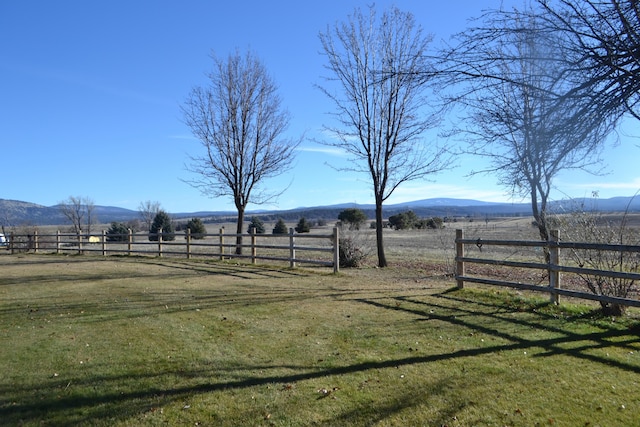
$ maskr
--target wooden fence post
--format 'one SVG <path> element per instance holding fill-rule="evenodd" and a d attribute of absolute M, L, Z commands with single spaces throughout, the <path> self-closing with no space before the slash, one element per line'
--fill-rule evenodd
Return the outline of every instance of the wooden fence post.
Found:
<path fill-rule="evenodd" d="M 251 260 L 252 264 L 256 264 L 257 250 L 256 245 L 257 241 L 256 234 L 256 227 L 252 227 L 250 228 L 251 238 Z"/>
<path fill-rule="evenodd" d="M 128 232 L 128 256 L 131 256 L 132 252 L 132 249 L 133 235 L 132 231 L 129 227 Z"/>
<path fill-rule="evenodd" d="M 334 273 L 338 273 L 339 271 L 339 262 L 340 258 L 339 253 L 339 228 L 334 226 L 333 231 L 333 264 Z"/>
<path fill-rule="evenodd" d="M 461 242 L 464 237 L 464 233 L 462 229 L 456 229 L 456 273 L 457 289 L 464 289 L 464 280 L 460 277 L 464 277 L 466 273 L 465 265 L 463 260 L 465 253 L 464 243 Z"/>
<path fill-rule="evenodd" d="M 224 227 L 219 229 L 219 246 L 220 260 L 223 260 L 224 258 Z"/>
<path fill-rule="evenodd" d="M 9 244 L 10 251 L 13 256 L 14 253 L 15 243 L 15 234 L 13 231 L 10 235 L 10 239 Z"/>
<path fill-rule="evenodd" d="M 186 245 L 187 255 L 187 259 L 190 259 L 191 257 L 191 232 L 190 228 L 187 228 L 186 231 Z"/>
<path fill-rule="evenodd" d="M 162 235 L 163 231 L 160 227 L 157 233 L 158 249 L 158 256 L 161 257 L 162 257 L 162 242 L 163 238 Z"/>
<path fill-rule="evenodd" d="M 102 255 L 105 256 L 107 255 L 106 246 L 106 230 L 102 230 L 101 242 L 102 246 Z"/>
<path fill-rule="evenodd" d="M 78 254 L 82 254 L 83 253 L 82 236 L 80 232 L 77 233 L 78 245 Z"/>
<path fill-rule="evenodd" d="M 39 246 L 38 235 L 38 230 L 34 230 L 34 253 L 38 253 Z"/>
<path fill-rule="evenodd" d="M 559 304 L 559 295 L 554 291 L 560 288 L 560 274 L 558 269 L 559 263 L 559 248 L 557 244 L 559 241 L 559 230 L 550 230 L 549 249 L 549 265 L 548 267 L 549 281 L 550 303 Z"/>
<path fill-rule="evenodd" d="M 56 230 L 56 254 L 60 254 L 61 248 L 61 238 L 60 231 L 58 230 Z"/>
<path fill-rule="evenodd" d="M 295 246 L 294 233 L 294 229 L 290 227 L 289 232 L 289 236 L 290 262 L 290 266 L 291 268 L 295 268 Z"/>

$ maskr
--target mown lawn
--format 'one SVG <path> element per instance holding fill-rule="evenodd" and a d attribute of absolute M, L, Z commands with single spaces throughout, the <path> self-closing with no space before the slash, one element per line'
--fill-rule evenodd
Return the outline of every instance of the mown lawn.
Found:
<path fill-rule="evenodd" d="M 640 425 L 640 329 L 633 319 L 600 318 L 584 307 L 563 305 L 561 309 L 503 290 L 454 290 L 451 279 L 429 278 L 427 272 L 395 268 L 347 270 L 336 276 L 302 269 L 290 270 L 212 262 L 118 257 L 2 255 L 0 261 L 0 424 L 13 425 L 331 426 L 623 426 Z"/>

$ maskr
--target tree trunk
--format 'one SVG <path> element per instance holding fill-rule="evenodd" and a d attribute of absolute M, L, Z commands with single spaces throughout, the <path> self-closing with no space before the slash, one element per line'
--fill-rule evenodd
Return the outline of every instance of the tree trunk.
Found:
<path fill-rule="evenodd" d="M 382 201 L 376 200 L 376 239 L 377 243 L 378 265 L 380 267 L 387 267 L 387 262 L 384 250 L 383 233 L 384 227 L 382 207 Z"/>
<path fill-rule="evenodd" d="M 242 207 L 237 207 L 238 211 L 237 222 L 236 235 L 237 233 L 236 242 L 236 249 L 235 253 L 238 255 L 242 255 L 242 240 L 243 225 L 245 206 L 240 206 Z"/>

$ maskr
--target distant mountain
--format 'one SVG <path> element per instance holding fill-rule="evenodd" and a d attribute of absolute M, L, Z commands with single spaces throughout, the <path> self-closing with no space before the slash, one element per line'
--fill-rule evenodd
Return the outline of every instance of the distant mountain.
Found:
<path fill-rule="evenodd" d="M 418 217 L 428 217 L 432 216 L 449 217 L 522 216 L 531 215 L 531 209 L 528 203 L 499 203 L 465 199 L 441 198 L 433 198 L 383 206 L 385 217 L 409 210 L 413 211 Z M 22 201 L 0 199 L 0 226 L 25 225 L 65 225 L 69 222 L 62 213 L 59 206 L 49 207 Z M 324 219 L 328 221 L 335 220 L 340 212 L 347 208 L 360 208 L 371 218 L 375 218 L 375 204 L 366 204 L 344 203 L 326 206 L 304 207 L 287 210 L 257 210 L 247 212 L 246 217 L 257 216 L 267 221 L 276 220 L 280 218 L 287 220 L 296 220 L 303 216 L 308 219 Z M 555 201 L 551 203 L 551 209 L 556 212 L 571 212 L 579 209 L 609 212 L 640 212 L 640 197 L 615 197 L 608 199 L 589 199 L 585 198 Z M 119 207 L 103 206 L 94 206 L 94 214 L 100 223 L 125 222 L 139 218 L 139 212 Z M 236 211 L 199 211 L 193 212 L 172 213 L 175 219 L 184 219 L 198 217 L 210 222 L 235 221 Z"/>

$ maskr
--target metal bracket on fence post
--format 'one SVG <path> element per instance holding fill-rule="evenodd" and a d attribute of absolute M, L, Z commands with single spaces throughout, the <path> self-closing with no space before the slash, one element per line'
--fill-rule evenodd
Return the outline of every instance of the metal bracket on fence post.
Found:
<path fill-rule="evenodd" d="M 290 258 L 290 266 L 291 268 L 295 268 L 296 263 L 295 262 L 295 246 L 294 233 L 294 229 L 290 227 L 289 232 L 289 238 Z"/>
<path fill-rule="evenodd" d="M 559 304 L 559 295 L 554 291 L 560 288 L 560 274 L 558 270 L 559 262 L 559 247 L 556 245 L 559 241 L 559 230 L 550 230 L 549 249 L 549 265 L 548 267 L 549 281 L 550 303 Z"/>
<path fill-rule="evenodd" d="M 457 289 L 464 289 L 464 280 L 460 278 L 465 276 L 465 265 L 463 259 L 465 255 L 464 243 L 461 242 L 464 237 L 464 233 L 462 229 L 456 229 L 456 273 Z"/>

